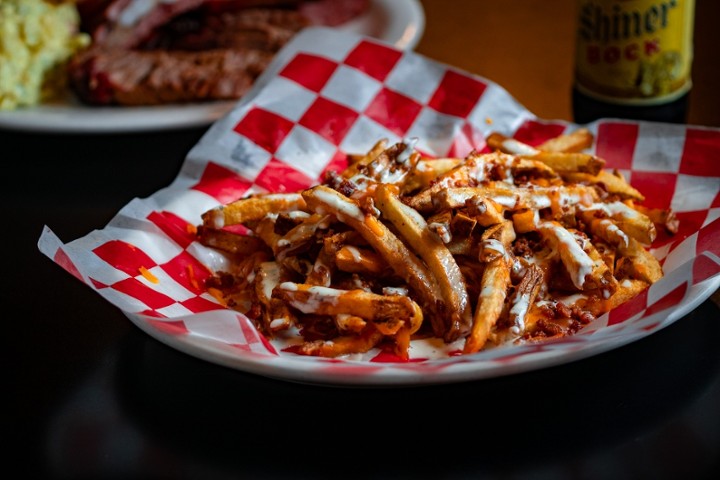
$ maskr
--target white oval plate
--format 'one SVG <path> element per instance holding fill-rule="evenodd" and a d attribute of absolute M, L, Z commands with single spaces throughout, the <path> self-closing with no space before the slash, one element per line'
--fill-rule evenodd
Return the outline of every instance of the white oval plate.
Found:
<path fill-rule="evenodd" d="M 689 287 L 685 297 L 678 305 L 610 327 L 594 328 L 592 324 L 574 335 L 542 343 L 504 346 L 479 352 L 475 354 L 419 362 L 391 363 L 335 358 L 310 357 L 290 354 L 270 355 L 263 347 L 255 351 L 249 346 L 241 350 L 237 346 L 192 332 L 184 335 L 168 333 L 165 328 L 158 328 L 141 315 L 123 312 L 133 323 L 152 337 L 169 346 L 192 356 L 223 366 L 275 379 L 308 384 L 363 387 L 434 385 L 479 380 L 516 374 L 566 364 L 590 357 L 630 344 L 668 326 L 694 310 L 720 288 L 720 274 Z M 228 311 L 228 318 L 237 321 L 238 314 Z M 659 284 L 650 287 L 657 290 Z"/>
<path fill-rule="evenodd" d="M 120 107 L 116 106 L 100 107 L 84 105 L 70 94 L 65 99 L 35 107 L 0 113 L 0 128 L 28 131 L 55 133 L 113 133 L 146 131 L 201 126 L 210 124 L 226 113 L 235 105 L 236 101 L 226 101 L 187 105 L 173 105 L 138 107 Z M 372 0 L 372 5 L 366 14 L 338 28 L 350 32 L 370 36 L 392 44 L 401 49 L 413 49 L 424 32 L 425 22 L 424 12 L 418 0 Z"/>

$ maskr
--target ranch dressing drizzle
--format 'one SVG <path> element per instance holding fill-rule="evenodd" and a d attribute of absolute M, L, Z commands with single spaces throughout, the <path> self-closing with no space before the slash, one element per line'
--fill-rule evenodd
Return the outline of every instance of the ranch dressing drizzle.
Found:
<path fill-rule="evenodd" d="M 302 290 L 308 292 L 309 296 L 304 301 L 293 300 L 289 302 L 290 305 L 304 313 L 311 313 L 319 311 L 320 304 L 325 304 L 329 303 L 333 304 L 337 303 L 337 299 L 344 291 L 332 288 L 320 286 L 312 286 L 308 288 L 302 288 Z M 298 285 L 292 282 L 283 282 L 278 287 L 287 291 L 299 291 Z"/>
<path fill-rule="evenodd" d="M 510 316 L 514 323 L 510 330 L 514 335 L 520 335 L 525 327 L 525 317 L 529 307 L 530 293 L 524 293 L 514 298 L 512 306 L 509 312 Z"/>
<path fill-rule="evenodd" d="M 319 200 L 334 207 L 343 215 L 347 217 L 353 218 L 358 221 L 363 222 L 365 217 L 363 213 L 357 205 L 351 202 L 346 202 L 339 198 L 335 195 L 318 189 L 315 194 Z M 326 213 L 319 211 L 322 209 L 318 209 L 318 213 Z M 342 217 L 337 219 L 342 221 Z"/>
<path fill-rule="evenodd" d="M 540 152 L 538 150 L 528 145 L 518 141 L 514 139 L 504 139 L 502 143 L 503 148 L 517 155 L 527 155 L 531 156 L 536 155 Z"/>
<path fill-rule="evenodd" d="M 396 159 L 397 163 L 405 163 L 409 161 L 410 157 L 414 150 L 414 148 L 418 141 L 418 137 L 411 137 L 413 138 L 405 139 L 402 143 L 406 146 L 398 155 Z"/>
<path fill-rule="evenodd" d="M 576 241 L 574 236 L 564 228 L 551 222 L 540 222 L 539 228 L 543 229 L 552 230 L 557 241 L 566 247 L 566 251 L 575 261 L 577 268 L 574 272 L 568 269 L 572 282 L 578 289 L 582 289 L 585 282 L 585 277 L 593 271 L 594 263 L 581 247 Z"/>

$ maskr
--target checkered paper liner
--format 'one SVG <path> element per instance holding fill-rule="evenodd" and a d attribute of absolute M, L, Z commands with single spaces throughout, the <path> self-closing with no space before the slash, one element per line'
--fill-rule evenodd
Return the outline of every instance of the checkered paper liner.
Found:
<path fill-rule="evenodd" d="M 411 347 L 409 362 L 376 350 L 349 358 L 317 358 L 284 352 L 281 344 L 263 337 L 244 315 L 222 307 L 202 287 L 202 281 L 223 265 L 224 257 L 199 244 L 188 231 L 187 224 L 199 225 L 202 212 L 254 192 L 295 191 L 317 184 L 326 170 L 345 168 L 345 153 L 364 153 L 381 137 L 393 142 L 417 137 L 416 149 L 429 157 L 465 157 L 471 150 L 486 151 L 485 137 L 497 130 L 532 145 L 580 127 L 569 122 L 538 119 L 495 83 L 373 39 L 320 27 L 305 30 L 281 51 L 253 88 L 226 116 L 215 123 L 189 153 L 175 182 L 148 198 L 131 200 L 104 228 L 65 244 L 46 226 L 38 242 L 41 251 L 125 313 L 139 328 L 168 345 L 205 360 L 253 373 L 301 382 L 366 385 L 430 384 L 493 377 L 571 361 L 624 345 L 661 329 L 694 309 L 720 286 L 720 245 L 717 241 L 720 228 L 720 129 L 606 119 L 586 125 L 597 138 L 592 151 L 606 160 L 606 167 L 617 169 L 647 196 L 647 207 L 672 207 L 680 219 L 680 231 L 672 237 L 660 231 L 652 251 L 662 262 L 666 276 L 641 295 L 592 322 L 576 335 L 539 344 L 501 346 L 466 356 L 427 353 L 433 350 Z"/>

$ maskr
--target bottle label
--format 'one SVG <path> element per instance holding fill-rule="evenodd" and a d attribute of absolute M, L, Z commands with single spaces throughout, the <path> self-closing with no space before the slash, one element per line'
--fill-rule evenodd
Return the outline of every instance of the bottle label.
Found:
<path fill-rule="evenodd" d="M 576 89 L 591 97 L 612 103 L 634 105 L 655 105 L 672 101 L 691 89 L 692 40 L 694 16 L 694 0 L 579 0 L 579 17 L 576 44 L 575 79 Z"/>

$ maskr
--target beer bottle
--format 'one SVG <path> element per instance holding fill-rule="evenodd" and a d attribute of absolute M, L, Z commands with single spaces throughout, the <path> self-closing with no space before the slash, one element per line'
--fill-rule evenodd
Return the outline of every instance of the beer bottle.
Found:
<path fill-rule="evenodd" d="M 587 123 L 599 118 L 619 118 L 677 123 L 685 123 L 687 119 L 688 102 L 691 86 L 692 44 L 694 20 L 694 0 L 578 0 L 579 6 L 576 40 L 574 81 L 572 91 L 573 120 L 577 123 Z"/>

